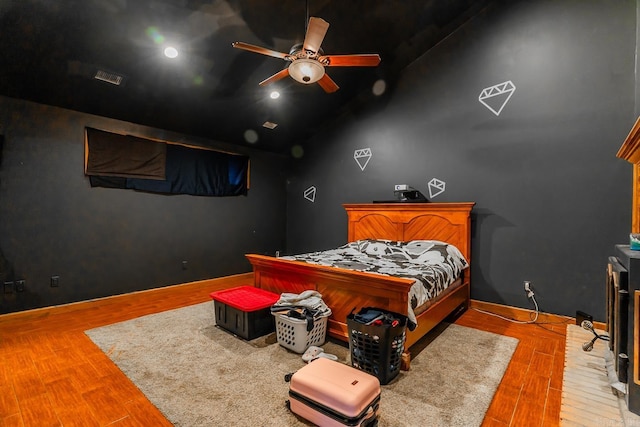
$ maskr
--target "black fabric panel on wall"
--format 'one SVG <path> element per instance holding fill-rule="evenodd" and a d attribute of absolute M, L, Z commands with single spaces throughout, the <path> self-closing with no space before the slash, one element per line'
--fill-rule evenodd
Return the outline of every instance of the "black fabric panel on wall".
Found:
<path fill-rule="evenodd" d="M 86 175 L 127 177 L 164 180 L 166 176 L 165 168 L 166 162 L 166 144 L 132 136 L 113 133 L 90 128 L 86 128 L 87 144 L 87 156 Z"/>
<path fill-rule="evenodd" d="M 235 196 L 247 194 L 247 183 L 245 178 L 248 172 L 248 157 L 206 150 L 201 150 L 175 145 L 167 145 L 167 154 L 166 180 L 160 181 L 137 179 L 127 179 L 126 186 L 131 189 L 160 193 L 175 194 L 187 194 L 201 196 Z"/>
<path fill-rule="evenodd" d="M 92 175 L 89 178 L 91 187 L 115 188 L 126 189 L 127 178 L 121 177 L 112 177 Z"/>
<path fill-rule="evenodd" d="M 236 155 L 203 149 L 196 149 L 174 144 L 159 144 L 166 146 L 166 165 L 165 170 L 166 178 L 162 180 L 105 176 L 90 176 L 90 183 L 92 187 L 118 188 L 165 194 L 185 194 L 197 196 L 233 196 L 246 195 L 248 190 L 248 181 L 249 157 L 240 155 Z"/>

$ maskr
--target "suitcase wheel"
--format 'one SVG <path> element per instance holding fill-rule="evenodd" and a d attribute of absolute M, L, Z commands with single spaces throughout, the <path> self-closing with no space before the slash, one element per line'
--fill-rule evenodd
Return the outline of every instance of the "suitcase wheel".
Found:
<path fill-rule="evenodd" d="M 288 410 L 291 410 L 291 405 L 289 400 L 287 400 L 286 399 L 285 404 Z"/>
<path fill-rule="evenodd" d="M 293 373 L 289 373 L 284 376 L 284 381 L 286 382 L 290 382 L 291 378 L 293 375 Z"/>
<path fill-rule="evenodd" d="M 378 421 L 377 417 L 367 422 L 366 427 L 378 427 Z"/>

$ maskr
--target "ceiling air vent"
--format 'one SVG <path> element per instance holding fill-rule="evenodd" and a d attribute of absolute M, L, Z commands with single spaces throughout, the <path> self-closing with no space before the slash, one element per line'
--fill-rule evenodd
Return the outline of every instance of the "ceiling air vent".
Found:
<path fill-rule="evenodd" d="M 119 86 L 122 82 L 123 80 L 123 76 L 117 74 L 104 71 L 100 70 L 98 70 L 95 75 L 94 78 L 98 80 L 99 80 Z"/>
<path fill-rule="evenodd" d="M 279 124 L 268 121 L 265 121 L 262 126 L 269 129 L 275 129 L 278 125 Z"/>

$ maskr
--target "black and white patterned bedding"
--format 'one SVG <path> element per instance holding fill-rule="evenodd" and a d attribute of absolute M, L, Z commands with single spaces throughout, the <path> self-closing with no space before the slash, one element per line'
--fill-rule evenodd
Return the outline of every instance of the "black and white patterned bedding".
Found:
<path fill-rule="evenodd" d="M 432 240 L 417 240 L 406 242 L 367 239 L 352 242 L 335 249 L 291 256 L 281 257 L 286 259 L 353 270 L 413 279 L 415 281 L 410 290 L 409 307 L 409 320 L 415 325 L 417 321 L 412 310 L 438 295 L 456 280 L 468 263 L 457 247 L 440 241 Z"/>

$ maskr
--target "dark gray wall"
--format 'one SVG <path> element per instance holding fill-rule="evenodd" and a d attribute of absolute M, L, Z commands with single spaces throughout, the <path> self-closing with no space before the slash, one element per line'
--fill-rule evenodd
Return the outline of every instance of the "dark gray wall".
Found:
<path fill-rule="evenodd" d="M 428 182 L 434 178 L 445 182 L 445 191 L 431 199 L 435 202 L 474 201 L 472 257 L 472 299 L 532 308 L 523 291 L 523 280 L 530 280 L 542 311 L 573 316 L 578 309 L 592 314 L 599 320 L 604 320 L 605 306 L 604 268 L 615 243 L 629 243 L 632 165 L 614 156 L 634 122 L 636 23 L 636 1 L 508 1 L 488 9 L 406 69 L 398 85 L 379 97 L 371 96 L 368 107 L 346 118 L 304 146 L 304 155 L 295 163 L 288 184 L 287 251 L 296 252 L 325 249 L 346 242 L 346 217 L 341 204 L 393 199 L 393 184 L 409 184 L 429 196 Z M 509 80 L 517 88 L 498 116 L 478 101 L 483 89 Z M 354 160 L 355 149 L 371 148 L 372 156 L 364 171 Z M 304 190 L 315 185 L 317 194 L 313 203 L 303 197 Z"/>
<path fill-rule="evenodd" d="M 0 132 L 5 138 L 0 169 L 0 282 L 26 279 L 25 292 L 5 294 L 0 287 L 0 312 L 9 312 L 82 300 L 251 271 L 244 254 L 250 252 L 271 254 L 284 247 L 286 192 L 282 158 L 256 151 L 229 147 L 222 144 L 72 111 L 0 97 Z M 85 126 L 142 136 L 242 152 L 251 157 L 251 188 L 247 197 L 199 197 L 184 195 L 162 195 L 115 189 L 91 188 L 83 172 Z M 50 287 L 51 275 L 59 275 L 59 288 Z M 186 271 L 181 267 L 184 260 L 188 262 Z"/>

